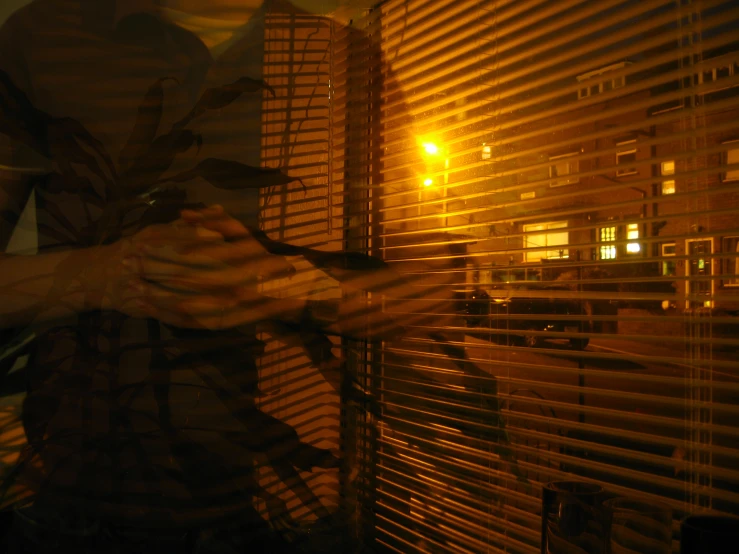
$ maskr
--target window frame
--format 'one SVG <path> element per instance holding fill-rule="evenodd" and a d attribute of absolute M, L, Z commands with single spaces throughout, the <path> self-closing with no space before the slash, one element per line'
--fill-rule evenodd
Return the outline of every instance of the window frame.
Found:
<path fill-rule="evenodd" d="M 523 263 L 540 263 L 546 259 L 569 259 L 569 221 L 559 221 L 524 224 L 522 227 L 523 234 L 524 249 Z M 530 245 L 529 241 L 536 236 L 542 235 L 546 237 L 551 234 L 558 234 L 563 232 L 562 229 L 566 229 L 567 239 L 564 245 L 568 248 L 558 249 L 562 254 L 558 256 L 549 256 L 548 254 L 554 251 L 549 248 L 548 239 L 544 245 L 538 250 L 530 250 L 537 247 L 537 245 Z M 529 257 L 538 253 L 544 253 L 534 260 Z M 550 246 L 562 246 L 559 243 Z M 559 231 L 559 233 L 552 233 L 549 231 Z M 545 227 L 541 229 L 537 229 L 534 227 Z"/>
<path fill-rule="evenodd" d="M 607 226 L 598 227 L 598 240 L 599 244 L 598 251 L 598 260 L 606 261 L 615 260 L 618 258 L 618 254 L 616 246 L 616 242 L 618 233 L 618 225 L 605 225 Z M 608 235 L 614 238 L 604 238 L 604 231 L 609 231 Z M 609 254 L 604 256 L 604 252 Z"/>
<path fill-rule="evenodd" d="M 578 89 L 578 100 L 597 94 L 624 87 L 626 75 L 604 79 L 597 82 L 597 84 L 587 83 L 600 77 L 607 73 L 621 69 L 632 63 L 628 61 L 621 61 L 581 75 L 577 76 L 577 80 L 581 85 Z M 611 85 L 606 89 L 606 83 Z M 597 86 L 597 92 L 593 91 Z"/>
<path fill-rule="evenodd" d="M 676 171 L 676 162 L 673 158 L 673 160 L 665 160 L 660 163 L 660 172 L 661 176 L 673 176 Z M 676 193 L 676 186 L 675 179 L 674 178 L 661 181 L 661 185 L 660 189 L 662 195 L 668 195 Z M 665 170 L 665 164 L 672 164 L 672 168 Z"/>
<path fill-rule="evenodd" d="M 723 287 L 735 288 L 739 288 L 739 235 L 729 235 L 721 238 L 721 251 L 722 255 L 721 262 L 721 275 L 728 275 L 732 274 L 736 276 L 730 278 L 724 278 L 720 281 Z M 732 258 L 726 258 L 722 254 L 730 254 L 737 254 Z M 733 250 L 727 247 L 728 245 L 733 243 Z M 733 271 L 728 271 L 727 268 L 731 268 L 733 263 Z"/>
<path fill-rule="evenodd" d="M 563 163 L 560 161 L 580 155 L 579 149 L 568 153 L 553 156 L 549 156 L 550 165 L 549 168 L 549 175 L 552 180 L 550 183 L 550 187 L 556 187 L 579 184 L 579 177 L 571 178 L 570 175 L 577 174 L 579 171 L 579 160 L 567 162 L 568 172 L 561 176 L 556 173 L 557 162 Z"/>
<path fill-rule="evenodd" d="M 642 254 L 641 235 L 641 224 L 637 222 L 628 222 L 625 224 L 626 230 L 626 236 L 627 242 L 625 250 L 627 255 L 634 256 Z M 634 245 L 638 246 L 636 250 L 629 249 Z M 637 234 L 633 237 L 629 235 L 634 232 Z"/>
<path fill-rule="evenodd" d="M 715 257 L 716 251 L 715 237 L 702 237 L 700 238 L 691 238 L 685 240 L 685 252 L 688 257 L 686 260 L 685 276 L 688 281 L 688 286 L 685 291 L 686 295 L 686 299 L 684 305 L 686 310 L 691 309 L 691 305 L 689 285 L 692 274 L 690 268 L 691 261 L 690 254 L 690 244 L 696 242 L 708 242 L 710 245 L 710 251 L 708 252 L 710 268 L 708 275 L 710 276 L 710 290 L 708 294 L 709 300 L 705 301 L 702 307 L 713 307 L 716 285 L 715 275 L 717 270 Z"/>
<path fill-rule="evenodd" d="M 629 148 L 628 150 L 621 150 L 616 152 L 616 166 L 620 165 L 622 162 L 620 158 L 623 156 L 633 154 L 634 158 L 633 162 L 635 167 L 630 168 L 616 169 L 616 177 L 620 177 L 638 174 L 638 170 L 636 169 L 637 155 L 638 150 L 636 137 L 632 139 L 624 140 L 616 142 L 617 147 L 622 147 L 628 145 L 633 145 L 633 148 Z"/>
<path fill-rule="evenodd" d="M 736 148 L 729 148 L 728 146 L 726 151 L 722 151 L 721 156 L 721 165 L 724 166 L 729 164 L 729 152 L 732 151 L 736 152 L 737 162 L 739 162 L 739 139 L 733 139 L 731 140 L 722 141 L 722 145 L 736 144 Z M 731 170 L 725 170 L 721 172 L 721 183 L 727 183 L 739 181 L 739 169 L 735 169 Z"/>
<path fill-rule="evenodd" d="M 677 246 L 675 241 L 660 243 L 660 252 L 661 264 L 660 275 L 664 277 L 668 277 L 677 276 L 677 266 L 676 261 L 669 261 L 664 258 L 676 258 L 676 248 Z M 665 272 L 666 264 L 672 264 L 673 273 L 670 273 Z M 671 246 L 674 250 L 670 253 L 666 252 L 666 248 Z"/>
<path fill-rule="evenodd" d="M 727 59 L 728 65 L 720 64 L 706 68 L 696 74 L 695 81 L 697 85 L 701 85 L 718 82 L 726 78 L 729 78 L 739 73 L 739 62 Z M 727 85 L 723 87 L 717 88 L 707 92 L 703 91 L 698 91 L 695 93 L 699 96 L 704 96 L 707 94 L 711 94 L 730 88 L 736 87 L 738 85 Z M 719 70 L 723 68 L 727 68 L 727 74 L 722 76 L 718 75 Z M 709 73 L 711 74 L 711 78 L 706 80 L 705 76 Z M 710 62 L 710 60 L 705 60 L 706 62 Z"/>

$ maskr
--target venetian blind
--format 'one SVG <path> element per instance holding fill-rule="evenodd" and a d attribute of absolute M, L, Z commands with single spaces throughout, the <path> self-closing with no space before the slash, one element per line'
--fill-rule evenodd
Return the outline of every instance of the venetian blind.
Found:
<path fill-rule="evenodd" d="M 333 135 L 331 128 L 330 93 L 337 26 L 327 18 L 304 13 L 278 13 L 267 13 L 265 27 L 264 79 L 275 91 L 274 96 L 265 96 L 262 106 L 261 160 L 263 166 L 277 168 L 300 180 L 288 185 L 265 190 L 260 195 L 260 226 L 271 238 L 296 245 L 335 250 L 341 247 L 341 203 L 332 204 L 333 193 L 341 192 L 341 184 L 334 183 L 331 176 Z M 340 436 L 339 397 L 308 359 L 301 345 L 264 333 L 265 353 L 260 359 L 261 409 L 291 426 L 303 442 L 338 453 Z M 317 470 L 300 474 L 309 490 L 268 470 L 262 470 L 260 484 L 282 502 L 280 510 L 264 502 L 260 507 L 262 514 L 278 526 L 286 520 L 308 526 L 336 511 L 339 504 L 339 477 L 336 469 Z M 329 299 L 336 296 L 339 290 L 335 283 L 299 257 L 289 259 L 297 271 L 292 278 L 264 282 L 264 293 L 279 298 Z M 288 538 L 296 529 L 287 529 Z"/>
<path fill-rule="evenodd" d="M 350 246 L 374 252 L 408 275 L 423 294 L 399 308 L 388 294 L 385 308 L 413 321 L 416 334 L 349 358 L 380 406 L 374 416 L 356 416 L 360 501 L 368 508 L 367 525 L 378 548 L 396 552 L 539 552 L 541 484 L 574 479 L 601 484 L 609 494 L 658 500 L 672 506 L 676 520 L 692 512 L 739 513 L 739 362 L 739 276 L 736 263 L 739 244 L 739 8 L 731 1 L 390 0 L 381 4 L 356 25 L 381 46 L 384 64 L 369 64 L 355 51 L 345 50 L 347 95 L 355 95 L 370 132 L 352 134 L 349 115 L 335 112 L 346 154 L 332 197 L 355 211 L 343 228 Z"/>

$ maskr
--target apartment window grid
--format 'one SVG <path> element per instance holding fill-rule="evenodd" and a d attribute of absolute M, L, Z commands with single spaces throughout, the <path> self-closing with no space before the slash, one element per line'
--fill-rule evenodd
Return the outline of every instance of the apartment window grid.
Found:
<path fill-rule="evenodd" d="M 615 242 L 616 238 L 617 226 L 608 226 L 599 228 L 599 239 L 601 243 Z M 601 244 L 599 248 L 599 259 L 604 260 L 616 259 L 616 244 Z"/>

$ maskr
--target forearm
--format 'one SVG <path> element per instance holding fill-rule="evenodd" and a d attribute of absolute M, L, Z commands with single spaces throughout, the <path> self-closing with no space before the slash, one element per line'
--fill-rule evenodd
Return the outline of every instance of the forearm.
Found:
<path fill-rule="evenodd" d="M 16 327 L 71 316 L 87 311 L 103 308 L 107 303 L 108 285 L 116 266 L 111 262 L 116 258 L 117 245 L 106 246 L 27 256 L 0 254 L 0 328 Z"/>

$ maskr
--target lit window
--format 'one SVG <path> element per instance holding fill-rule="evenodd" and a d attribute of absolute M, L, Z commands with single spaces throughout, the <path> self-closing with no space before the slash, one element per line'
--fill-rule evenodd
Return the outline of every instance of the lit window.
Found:
<path fill-rule="evenodd" d="M 638 223 L 627 224 L 627 241 L 637 241 L 640 235 Z M 628 242 L 626 249 L 628 253 L 639 253 L 641 250 L 641 246 L 639 242 Z"/>
<path fill-rule="evenodd" d="M 674 259 L 669 259 L 675 257 L 676 253 L 676 244 L 673 242 L 669 243 L 664 243 L 661 245 L 662 265 L 662 276 L 676 276 L 676 263 Z"/>
<path fill-rule="evenodd" d="M 722 268 L 722 272 L 725 276 L 723 282 L 724 286 L 739 287 L 739 236 L 733 236 L 731 237 L 725 237 L 722 242 L 722 251 L 724 255 Z"/>
<path fill-rule="evenodd" d="M 625 148 L 617 152 L 616 159 L 618 165 L 634 164 L 636 161 L 636 155 L 637 151 L 635 147 L 636 143 L 636 140 L 627 140 L 629 141 L 618 142 L 617 145 Z M 616 174 L 618 176 L 622 176 L 636 174 L 637 172 L 635 167 L 631 167 L 627 165 L 626 167 L 621 167 L 617 169 Z"/>
<path fill-rule="evenodd" d="M 482 154 L 482 158 L 483 160 L 487 159 L 491 159 L 492 155 L 492 150 L 490 145 L 483 145 Z"/>
<path fill-rule="evenodd" d="M 675 160 L 668 160 L 661 163 L 661 175 L 674 175 L 675 171 Z M 671 180 L 663 181 L 661 187 L 663 195 L 674 194 L 675 192 L 675 180 Z"/>
<path fill-rule="evenodd" d="M 600 228 L 599 232 L 600 242 L 606 243 L 607 242 L 612 242 L 616 240 L 616 226 L 611 227 L 606 227 Z M 600 246 L 599 250 L 600 254 L 599 258 L 605 260 L 616 258 L 616 246 L 614 245 L 605 244 Z"/>
<path fill-rule="evenodd" d="M 726 165 L 739 163 L 739 141 L 728 141 L 723 144 L 729 145 L 726 152 L 723 155 L 723 164 Z M 739 168 L 735 168 L 733 169 L 729 169 L 723 172 L 722 177 L 722 181 L 725 182 L 735 181 L 739 180 Z"/>
<path fill-rule="evenodd" d="M 606 260 L 611 259 L 616 259 L 616 247 L 612 245 L 610 246 L 600 246 L 600 259 Z"/>
<path fill-rule="evenodd" d="M 568 222 L 564 222 L 555 222 L 538 224 L 524 225 L 523 230 L 525 234 L 524 240 L 526 249 L 536 249 L 529 251 L 527 250 L 524 255 L 526 262 L 537 262 L 543 259 L 561 259 L 570 257 L 567 247 L 569 240 L 569 235 L 566 230 Z"/>
<path fill-rule="evenodd" d="M 571 184 L 575 184 L 579 182 L 579 178 L 575 177 L 566 177 L 575 174 L 579 171 L 579 164 L 577 160 L 569 159 L 577 155 L 578 151 L 565 154 L 556 156 L 550 156 L 549 160 L 554 163 L 550 167 L 550 178 L 554 179 L 558 177 L 564 177 L 552 181 L 550 186 L 559 186 Z"/>

